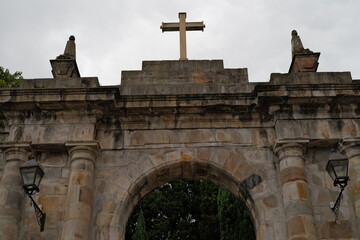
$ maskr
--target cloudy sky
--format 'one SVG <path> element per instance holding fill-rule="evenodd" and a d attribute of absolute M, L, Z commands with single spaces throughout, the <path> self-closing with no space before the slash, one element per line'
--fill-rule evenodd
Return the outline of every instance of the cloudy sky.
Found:
<path fill-rule="evenodd" d="M 321 52 L 319 71 L 351 71 L 353 79 L 360 79 L 360 20 L 358 12 L 360 8 L 360 0 L 102 0 L 63 0 L 59 1 L 39 0 L 1 0 L 0 29 L 0 65 L 13 71 L 22 71 L 25 78 L 45 78 L 52 77 L 49 59 L 53 59 L 63 52 L 67 40 L 70 35 L 75 35 L 77 47 L 77 63 L 83 77 L 98 76 L 102 85 L 120 85 L 121 70 L 140 70 L 142 60 L 177 60 L 179 56 L 179 37 L 177 32 L 162 33 L 160 29 L 161 22 L 178 22 L 178 12 L 187 12 L 187 21 L 204 21 L 206 27 L 204 32 L 187 32 L 187 51 L 189 59 L 223 59 L 226 68 L 248 68 L 250 82 L 269 81 L 270 72 L 287 72 L 291 61 L 291 51 L 290 42 L 292 29 L 296 29 L 301 37 L 304 47 L 316 52 Z"/>

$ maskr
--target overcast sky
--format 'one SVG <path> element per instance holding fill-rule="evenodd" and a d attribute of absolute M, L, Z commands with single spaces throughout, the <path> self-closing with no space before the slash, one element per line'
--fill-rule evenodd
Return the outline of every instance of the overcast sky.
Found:
<path fill-rule="evenodd" d="M 63 52 L 67 40 L 71 34 L 76 37 L 77 61 L 81 75 L 85 77 L 98 76 L 102 85 L 120 85 L 121 70 L 141 70 L 142 60 L 177 60 L 179 56 L 179 32 L 161 32 L 160 28 L 161 22 L 178 22 L 178 12 L 187 12 L 187 21 L 204 21 L 206 27 L 204 32 L 187 32 L 187 57 L 192 60 L 209 59 L 223 59 L 226 68 L 248 68 L 249 78 L 251 82 L 268 81 L 272 72 L 287 73 L 291 60 L 291 51 L 290 42 L 292 29 L 296 29 L 301 37 L 304 47 L 316 52 L 321 52 L 318 71 L 351 71 L 353 79 L 360 79 L 360 21 L 359 14 L 360 0 L 102 0 L 63 0 L 59 1 L 43 0 L 1 0 L 0 9 L 0 65 L 13 71 L 22 71 L 25 78 L 52 78 L 49 59 L 53 59 Z"/>

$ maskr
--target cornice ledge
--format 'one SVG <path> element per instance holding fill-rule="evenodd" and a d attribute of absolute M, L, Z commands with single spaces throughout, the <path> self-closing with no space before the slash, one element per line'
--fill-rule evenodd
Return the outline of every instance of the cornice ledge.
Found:
<path fill-rule="evenodd" d="M 2 150 L 2 151 L 9 148 L 23 148 L 27 150 L 31 150 L 31 141 L 11 141 L 7 142 L 0 142 L 0 150 Z"/>

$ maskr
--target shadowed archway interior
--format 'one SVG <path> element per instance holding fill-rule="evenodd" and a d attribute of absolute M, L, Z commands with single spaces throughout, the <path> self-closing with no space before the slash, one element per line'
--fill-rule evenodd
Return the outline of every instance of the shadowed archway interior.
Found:
<path fill-rule="evenodd" d="M 130 217 L 127 224 L 125 240 L 138 239 L 225 239 L 243 239 L 250 240 L 255 239 L 255 233 L 251 219 L 245 203 L 228 191 L 208 181 L 193 179 L 179 179 L 174 181 L 167 183 L 155 189 L 143 197 L 135 208 Z"/>

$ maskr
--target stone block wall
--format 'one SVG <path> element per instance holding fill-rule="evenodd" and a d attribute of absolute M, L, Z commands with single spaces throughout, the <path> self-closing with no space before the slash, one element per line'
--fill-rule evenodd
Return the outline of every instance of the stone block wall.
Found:
<path fill-rule="evenodd" d="M 355 239 L 358 234 L 358 230 L 356 224 L 356 218 L 352 209 L 351 199 L 349 197 L 349 188 L 346 188 L 342 198 L 339 216 L 339 221 L 335 224 L 335 216 L 330 207 L 330 202 L 335 202 L 339 194 L 340 190 L 339 188 L 333 186 L 333 182 L 326 171 L 326 166 L 329 153 L 329 148 L 309 148 L 307 156 L 308 163 L 306 166 L 306 170 L 312 202 L 314 209 L 314 216 L 316 221 L 316 225 L 320 239 Z"/>
<path fill-rule="evenodd" d="M 30 206 L 30 200 L 25 195 L 23 204 L 24 210 L 24 215 L 21 224 L 21 229 L 19 239 L 58 239 L 62 229 L 65 212 L 65 207 L 69 181 L 70 170 L 67 162 L 68 160 L 67 152 L 57 151 L 52 151 L 36 155 L 37 159 L 44 170 L 45 174 L 40 186 L 41 191 L 34 198 L 38 204 L 42 207 L 42 209 L 46 214 L 45 232 L 40 234 L 39 226 L 36 220 L 33 206 Z"/>

